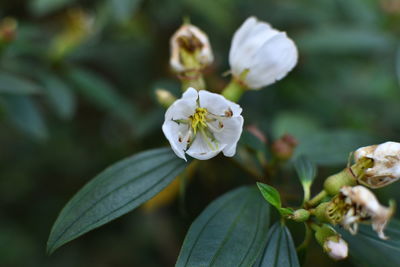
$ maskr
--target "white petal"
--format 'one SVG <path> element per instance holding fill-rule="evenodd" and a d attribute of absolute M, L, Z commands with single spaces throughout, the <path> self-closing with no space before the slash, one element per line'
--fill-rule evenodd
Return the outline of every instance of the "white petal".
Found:
<path fill-rule="evenodd" d="M 198 92 L 195 88 L 191 87 L 190 87 L 183 93 L 182 98 L 182 99 L 189 100 L 193 101 L 194 100 L 196 101 L 198 97 Z"/>
<path fill-rule="evenodd" d="M 228 157 L 231 157 L 235 155 L 236 151 L 237 142 L 239 141 L 243 128 L 243 123 L 244 121 L 242 116 L 241 116 L 229 119 L 223 121 L 224 126 L 222 131 L 219 133 L 214 133 L 215 138 L 221 143 L 226 144 L 226 146 L 223 151 L 223 154 Z"/>
<path fill-rule="evenodd" d="M 286 76 L 289 71 L 296 65 L 298 57 L 297 49 L 293 41 L 287 37 L 286 33 L 279 33 L 271 38 L 266 42 L 263 45 L 258 51 L 252 62 L 250 69 L 245 81 L 248 86 L 255 89 L 274 83 L 276 81 L 281 79 Z"/>
<path fill-rule="evenodd" d="M 188 130 L 188 126 L 183 124 L 179 124 L 173 121 L 165 121 L 162 127 L 162 129 L 172 148 L 176 155 L 186 161 L 186 159 L 184 149 L 186 149 L 186 144 L 187 146 L 186 140 L 181 140 L 181 142 L 179 142 L 179 136 L 184 137 L 186 134 Z"/>
<path fill-rule="evenodd" d="M 262 45 L 274 36 L 280 32 L 274 29 L 267 23 L 259 21 L 253 17 L 249 17 L 243 24 L 236 32 L 233 37 L 230 51 L 229 60 L 230 64 L 233 74 L 237 76 L 241 74 L 244 70 L 251 67 L 252 65 L 258 50 L 262 47 Z"/>
<path fill-rule="evenodd" d="M 190 116 L 194 114 L 195 110 L 197 107 L 197 102 L 198 94 L 196 90 L 192 88 L 189 88 L 183 95 L 181 99 L 176 100 L 167 110 L 165 116 L 165 120 L 171 120 L 186 119 Z"/>
<path fill-rule="evenodd" d="M 222 116 L 226 114 L 224 113 L 230 109 L 233 113 L 232 117 L 235 117 L 240 115 L 242 111 L 242 108 L 237 104 L 228 100 L 221 95 L 219 94 L 211 93 L 207 91 L 203 90 L 202 89 L 199 93 L 199 99 L 200 107 L 206 108 L 208 111 L 215 115 Z"/>
<path fill-rule="evenodd" d="M 216 156 L 219 153 L 225 148 L 225 144 L 219 144 L 217 150 L 212 150 L 207 144 L 204 140 L 200 133 L 198 133 L 190 148 L 186 151 L 187 154 L 194 158 L 201 160 L 207 160 L 211 158 Z"/>

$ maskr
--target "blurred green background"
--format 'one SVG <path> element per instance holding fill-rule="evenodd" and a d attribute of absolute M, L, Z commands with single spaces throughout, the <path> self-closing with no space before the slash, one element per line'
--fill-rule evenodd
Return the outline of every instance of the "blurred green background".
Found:
<path fill-rule="evenodd" d="M 208 162 L 195 174 L 186 190 L 169 204 L 151 210 L 139 209 L 66 245 L 50 256 L 45 255 L 46 242 L 51 227 L 61 209 L 71 196 L 96 174 L 115 161 L 145 149 L 167 145 L 161 130 L 164 113 L 154 97 L 155 88 L 164 88 L 180 96 L 180 83 L 169 70 L 169 38 L 181 23 L 184 16 L 189 16 L 192 22 L 208 33 L 215 55 L 215 64 L 205 73 L 211 91 L 219 92 L 229 79 L 220 74 L 229 69 L 228 55 L 231 38 L 238 26 L 249 16 L 253 15 L 288 33 L 298 46 L 300 56 L 298 65 L 285 79 L 267 88 L 247 93 L 241 101 L 246 125 L 256 125 L 271 141 L 288 132 L 300 141 L 296 154 L 305 154 L 319 165 L 319 182 L 327 175 L 344 167 L 350 151 L 360 146 L 391 140 L 400 142 L 400 45 L 400 0 L 257 0 L 251 1 L 229 0 L 22 0 L 2 1 L 0 5 L 0 266 L 173 266 L 186 231 L 193 220 L 209 202 L 228 190 L 241 184 L 254 182 L 244 171 L 236 172 L 235 163 L 220 157 Z M 301 200 L 300 186 L 291 167 L 286 165 L 280 176 L 281 189 L 298 194 L 297 205 Z M 353 266 L 349 260 L 339 263 L 331 262 L 314 243 L 315 248 L 308 254 L 306 266 Z M 389 198 L 399 198 L 400 183 L 379 191 L 380 200 L 386 205 Z M 295 240 L 301 242 L 301 233 Z"/>

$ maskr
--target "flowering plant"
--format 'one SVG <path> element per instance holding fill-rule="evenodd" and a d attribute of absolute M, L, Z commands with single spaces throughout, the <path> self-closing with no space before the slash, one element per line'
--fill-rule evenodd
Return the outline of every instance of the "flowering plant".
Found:
<path fill-rule="evenodd" d="M 344 171 L 328 176 L 324 182 L 322 191 L 311 198 L 311 187 L 316 176 L 316 165 L 304 156 L 295 154 L 297 142 L 291 135 L 284 135 L 269 145 L 262 131 L 252 125 L 245 125 L 246 119 L 238 102 L 245 92 L 255 89 L 260 89 L 284 78 L 297 65 L 298 53 L 295 43 L 286 33 L 278 31 L 268 24 L 250 16 L 233 36 L 229 57 L 232 79 L 222 90 L 208 90 L 204 77 L 214 58 L 208 36 L 200 29 L 186 22 L 171 38 L 171 67 L 181 81 L 183 94 L 179 99 L 169 91 L 161 89 L 156 92 L 159 103 L 166 108 L 162 130 L 171 147 L 149 150 L 120 161 L 102 172 L 80 190 L 62 210 L 52 229 L 48 243 L 49 252 L 95 228 L 99 227 L 145 203 L 173 182 L 177 176 L 186 181 L 191 173 L 197 170 L 201 160 L 210 160 L 220 154 L 230 158 L 256 178 L 252 185 L 239 187 L 223 195 L 208 206 L 192 224 L 183 243 L 176 266 L 299 266 L 303 260 L 313 235 L 326 254 L 335 260 L 345 259 L 352 250 L 353 235 L 358 236 L 369 230 L 359 223 L 371 224 L 380 243 L 390 238 L 391 224 L 395 209 L 393 201 L 387 207 L 380 204 L 374 194 L 367 187 L 372 189 L 389 185 L 399 178 L 400 151 L 398 143 L 390 142 L 370 147 L 358 148 Z M 286 206 L 283 190 L 277 190 L 271 184 L 276 183 L 276 172 L 285 164 L 294 165 L 305 193 L 301 204 Z M 305 234 L 304 241 L 295 248 L 288 222 L 304 224 Z M 245 133 L 255 142 L 256 150 L 267 147 L 269 153 L 251 151 L 252 144 L 239 144 Z M 262 166 L 262 174 L 251 172 L 250 164 L 255 163 Z"/>

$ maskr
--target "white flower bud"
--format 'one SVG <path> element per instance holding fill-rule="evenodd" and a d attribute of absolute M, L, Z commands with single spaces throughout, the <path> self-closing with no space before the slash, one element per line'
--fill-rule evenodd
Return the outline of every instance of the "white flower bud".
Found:
<path fill-rule="evenodd" d="M 360 148 L 355 151 L 354 156 L 356 163 L 364 158 L 368 158 L 373 160 L 373 166 L 365 170 L 364 175 L 358 178 L 359 182 L 364 185 L 373 188 L 378 188 L 383 187 L 398 180 L 400 177 L 400 143 L 392 142 L 387 142 L 382 144 L 378 145 L 369 146 Z"/>
<path fill-rule="evenodd" d="M 342 260 L 348 257 L 348 246 L 346 242 L 341 238 L 335 238 L 337 237 L 334 238 L 328 238 L 324 245 L 324 247 L 326 251 L 331 258 L 335 260 Z"/>
<path fill-rule="evenodd" d="M 243 117 L 240 115 L 242 111 L 241 106 L 226 99 L 221 95 L 209 92 L 204 90 L 198 91 L 193 88 L 189 88 L 183 95 L 181 99 L 176 100 L 167 110 L 165 116 L 165 120 L 162 129 L 172 148 L 178 157 L 186 160 L 185 153 L 196 159 L 204 160 L 212 158 L 222 151 L 225 156 L 232 157 L 236 152 L 236 146 L 242 132 L 243 124 Z"/>
<path fill-rule="evenodd" d="M 346 229 L 350 230 L 351 233 L 355 234 L 357 231 L 358 222 L 366 220 L 371 220 L 373 228 L 378 234 L 381 239 L 387 239 L 383 231 L 394 212 L 394 207 L 385 207 L 380 204 L 373 193 L 365 187 L 361 186 L 357 186 L 353 187 L 346 186 L 341 189 L 341 193 L 345 198 L 345 202 L 349 207 L 341 223 L 344 227 Z"/>
<path fill-rule="evenodd" d="M 232 40 L 229 57 L 229 61 L 234 77 L 244 83 L 248 88 L 257 89 L 269 85 L 286 76 L 289 71 L 293 69 L 297 62 L 298 56 L 296 45 L 291 39 L 287 37 L 286 33 L 274 29 L 267 23 L 258 21 L 255 17 L 249 17 L 236 32 Z"/>
<path fill-rule="evenodd" d="M 171 38 L 170 43 L 171 55 L 170 60 L 170 64 L 172 68 L 175 72 L 195 71 L 200 70 L 213 62 L 213 55 L 209 40 L 206 34 L 197 27 L 193 25 L 189 24 L 183 24 L 174 34 Z"/>

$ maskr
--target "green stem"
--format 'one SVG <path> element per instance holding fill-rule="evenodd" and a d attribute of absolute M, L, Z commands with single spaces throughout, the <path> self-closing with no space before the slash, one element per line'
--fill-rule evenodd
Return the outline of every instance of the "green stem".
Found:
<path fill-rule="evenodd" d="M 234 102 L 238 102 L 245 91 L 245 88 L 238 83 L 235 79 L 232 79 L 231 81 L 225 88 L 222 92 L 222 95 L 229 100 L 230 100 Z"/>
<path fill-rule="evenodd" d="M 187 75 L 187 77 L 181 79 L 182 85 L 182 91 L 184 92 L 190 87 L 192 87 L 196 89 L 197 90 L 205 90 L 206 88 L 205 82 L 203 77 L 201 73 L 199 72 L 197 72 L 197 73 L 189 75 Z"/>
<path fill-rule="evenodd" d="M 305 225 L 305 236 L 303 242 L 295 249 L 299 252 L 306 249 L 308 246 L 312 238 L 312 232 L 310 227 L 306 222 Z"/>
<path fill-rule="evenodd" d="M 304 206 L 304 203 L 308 202 L 310 199 L 310 193 L 311 195 L 310 189 L 311 183 L 304 183 L 303 186 L 304 193 L 303 204 Z"/>
<path fill-rule="evenodd" d="M 328 195 L 326 191 L 324 190 L 323 190 L 314 197 L 310 200 L 305 203 L 305 206 L 308 207 L 315 207 L 317 205 Z"/>

